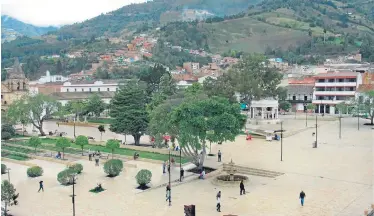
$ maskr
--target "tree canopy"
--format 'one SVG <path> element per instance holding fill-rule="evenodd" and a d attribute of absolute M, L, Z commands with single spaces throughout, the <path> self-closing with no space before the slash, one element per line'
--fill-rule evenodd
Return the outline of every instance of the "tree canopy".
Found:
<path fill-rule="evenodd" d="M 140 83 L 136 81 L 130 81 L 122 88 L 117 92 L 111 102 L 110 115 L 113 119 L 110 125 L 110 130 L 117 133 L 125 134 L 131 134 L 134 138 L 136 146 L 140 144 L 140 137 L 144 134 L 147 129 L 148 123 L 148 115 L 146 109 L 146 103 L 147 99 L 146 90 L 144 86 Z"/>

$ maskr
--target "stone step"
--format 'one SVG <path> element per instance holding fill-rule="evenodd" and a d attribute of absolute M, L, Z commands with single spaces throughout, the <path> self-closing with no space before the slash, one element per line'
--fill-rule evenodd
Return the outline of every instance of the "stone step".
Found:
<path fill-rule="evenodd" d="M 242 166 L 234 165 L 234 169 L 236 173 L 240 173 L 249 175 L 266 177 L 273 178 L 277 177 L 284 174 L 284 173 L 277 172 L 265 170 L 253 168 L 246 167 Z M 223 169 L 225 172 L 229 172 L 229 171 L 231 167 L 229 164 L 224 164 Z"/>

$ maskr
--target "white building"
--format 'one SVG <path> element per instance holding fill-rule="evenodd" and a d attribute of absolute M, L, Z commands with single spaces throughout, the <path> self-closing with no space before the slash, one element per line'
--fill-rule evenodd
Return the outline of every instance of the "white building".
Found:
<path fill-rule="evenodd" d="M 362 77 L 360 73 L 352 72 L 331 72 L 333 73 L 328 73 L 316 75 L 315 78 L 316 79 L 314 89 L 313 95 L 313 99 L 312 103 L 317 105 L 316 113 L 321 113 L 336 114 L 339 112 L 335 109 L 335 105 L 343 102 L 350 103 L 355 97 L 356 91 L 359 85 L 362 84 Z"/>
<path fill-rule="evenodd" d="M 95 94 L 99 96 L 104 103 L 109 104 L 112 98 L 114 97 L 115 93 L 116 92 L 57 92 L 50 95 L 53 97 L 64 106 L 70 101 L 82 100 L 86 100 L 90 97 Z"/>
<path fill-rule="evenodd" d="M 201 84 L 203 84 L 206 79 L 209 78 L 216 80 L 217 80 L 217 77 L 213 76 L 206 75 L 208 76 L 205 76 L 198 78 L 198 82 Z"/>
<path fill-rule="evenodd" d="M 39 84 L 41 84 L 53 82 L 64 82 L 68 80 L 68 78 L 61 75 L 50 75 L 50 73 L 47 69 L 46 74 L 46 75 L 41 77 L 37 82 Z"/>
<path fill-rule="evenodd" d="M 61 88 L 61 92 L 114 92 L 118 90 L 120 85 L 117 81 L 110 80 L 106 80 L 104 81 L 84 82 L 65 82 Z"/>

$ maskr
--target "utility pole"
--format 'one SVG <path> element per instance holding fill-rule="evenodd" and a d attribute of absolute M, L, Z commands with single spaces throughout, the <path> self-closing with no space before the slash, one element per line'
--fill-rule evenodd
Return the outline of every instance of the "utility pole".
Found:
<path fill-rule="evenodd" d="M 316 115 L 316 123 L 315 136 L 316 136 L 315 143 L 315 147 L 313 148 L 317 148 L 318 144 L 318 122 L 317 118 L 318 120 L 318 115 Z"/>
<path fill-rule="evenodd" d="M 180 149 L 179 147 L 180 161 L 180 183 L 182 181 L 182 177 L 181 172 L 182 169 L 181 164 L 181 146 L 179 143 Z"/>
<path fill-rule="evenodd" d="M 305 114 L 306 120 L 305 118 L 306 122 L 306 127 L 308 127 L 307 120 L 307 111 L 305 111 L 306 116 Z"/>
<path fill-rule="evenodd" d="M 357 127 L 358 125 L 358 130 L 360 130 L 360 125 L 359 127 L 360 122 L 360 118 L 359 120 L 360 116 L 359 118 L 360 113 L 359 109 L 360 105 L 360 99 L 358 99 L 357 112 L 357 119 L 358 123 Z"/>
<path fill-rule="evenodd" d="M 170 188 L 169 195 L 169 206 L 171 206 L 171 153 L 169 148 L 169 164 L 168 162 L 169 167 L 168 172 L 169 170 L 169 190 Z"/>
<path fill-rule="evenodd" d="M 283 121 L 281 121 L 281 161 L 283 161 Z"/>
<path fill-rule="evenodd" d="M 75 192 L 75 184 L 77 179 L 76 178 L 76 174 L 72 174 L 71 177 L 73 190 L 73 194 L 71 195 L 72 199 L 73 209 L 73 216 L 75 216 L 75 195 L 76 197 Z"/>
<path fill-rule="evenodd" d="M 76 138 L 76 118 L 75 116 L 74 123 L 74 138 Z"/>
<path fill-rule="evenodd" d="M 341 139 L 341 121 L 342 117 L 340 114 L 339 119 L 339 139 Z"/>

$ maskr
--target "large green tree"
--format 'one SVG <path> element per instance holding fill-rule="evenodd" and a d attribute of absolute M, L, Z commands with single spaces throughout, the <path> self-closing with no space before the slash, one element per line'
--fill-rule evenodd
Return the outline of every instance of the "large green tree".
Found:
<path fill-rule="evenodd" d="M 183 153 L 188 156 L 192 157 L 192 160 L 200 169 L 203 165 L 207 147 L 206 142 L 211 141 L 221 143 L 227 140 L 233 141 L 244 125 L 245 121 L 245 117 L 240 112 L 240 105 L 236 103 L 231 104 L 227 98 L 211 97 L 211 98 L 200 100 L 190 100 L 186 101 L 176 108 L 173 111 L 171 115 L 171 124 L 176 128 L 178 135 L 178 141 L 181 146 Z M 198 152 L 202 150 L 200 155 Z"/>
<path fill-rule="evenodd" d="M 112 160 L 113 158 L 114 150 L 120 148 L 120 144 L 118 140 L 110 139 L 108 140 L 107 140 L 106 144 L 106 148 L 110 149 L 112 153 Z"/>
<path fill-rule="evenodd" d="M 355 102 L 355 106 L 357 107 L 361 107 L 357 110 L 361 110 L 358 113 L 359 116 L 360 112 L 363 112 L 369 116 L 371 123 L 372 126 L 374 123 L 374 91 L 366 91 L 368 92 L 364 92 Z"/>
<path fill-rule="evenodd" d="M 80 135 L 76 138 L 75 143 L 75 144 L 81 146 L 82 154 L 83 157 L 83 152 L 84 146 L 89 144 L 88 138 L 86 136 Z"/>
<path fill-rule="evenodd" d="M 64 158 L 64 153 L 65 149 L 71 146 L 71 144 L 70 140 L 64 137 L 59 137 L 61 138 L 57 139 L 56 143 L 56 147 L 61 149 L 63 153 L 63 160 Z"/>
<path fill-rule="evenodd" d="M 93 112 L 96 117 L 100 117 L 100 115 L 105 109 L 105 104 L 103 100 L 96 94 L 94 94 L 88 98 L 88 100 L 86 104 L 86 110 L 89 112 Z"/>
<path fill-rule="evenodd" d="M 130 81 L 122 88 L 117 92 L 111 102 L 110 115 L 113 119 L 110 125 L 110 130 L 116 133 L 120 133 L 125 135 L 130 134 L 134 137 L 135 145 L 140 145 L 140 137 L 144 134 L 147 129 L 148 123 L 148 115 L 146 109 L 146 102 L 147 98 L 146 91 L 145 87 L 140 83 L 136 81 Z"/>
<path fill-rule="evenodd" d="M 37 128 L 42 136 L 45 136 L 45 133 L 43 129 L 43 124 L 45 120 L 49 118 L 58 111 L 59 103 L 54 99 L 48 96 L 39 94 L 32 96 L 26 96 L 19 100 L 20 101 L 15 102 L 15 106 L 13 107 L 16 111 L 8 113 L 9 119 L 16 119 L 20 122 L 25 122 L 30 123 L 36 128 Z M 19 114 L 21 110 L 23 114 Z"/>
<path fill-rule="evenodd" d="M 31 123 L 30 118 L 30 114 L 28 111 L 29 108 L 25 103 L 24 99 L 20 99 L 22 100 L 17 100 L 12 103 L 9 107 L 6 114 L 7 119 L 10 123 L 14 125 L 19 123 L 22 124 L 22 132 L 24 136 L 24 129 L 27 124 Z"/>
<path fill-rule="evenodd" d="M 230 69 L 229 74 L 231 82 L 234 87 L 236 92 L 240 93 L 240 99 L 246 103 L 250 104 L 252 100 L 255 100 L 268 97 L 274 97 L 278 96 L 279 92 L 278 87 L 282 79 L 283 75 L 276 70 L 275 68 L 270 66 L 268 61 L 264 55 L 254 54 L 252 55 L 247 55 Z"/>
<path fill-rule="evenodd" d="M 159 89 L 160 82 L 163 75 L 167 74 L 171 75 L 167 72 L 166 68 L 159 64 L 155 64 L 154 66 L 141 71 L 139 75 L 139 79 L 147 84 L 147 92 L 148 96 L 151 96 L 153 93 L 158 91 Z"/>
<path fill-rule="evenodd" d="M 203 88 L 205 93 L 209 96 L 216 96 L 228 98 L 231 102 L 235 102 L 236 101 L 235 92 L 235 88 L 232 83 L 233 83 L 233 81 L 232 77 L 226 74 L 223 74 L 223 75 L 219 77 L 216 79 L 209 77 L 203 82 Z"/>

